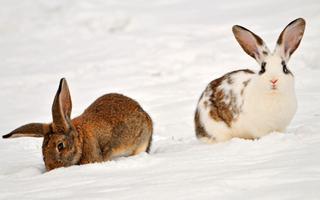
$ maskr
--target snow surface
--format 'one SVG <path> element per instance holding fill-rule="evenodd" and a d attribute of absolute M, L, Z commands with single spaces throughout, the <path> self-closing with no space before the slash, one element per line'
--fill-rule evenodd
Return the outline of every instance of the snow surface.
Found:
<path fill-rule="evenodd" d="M 51 122 L 51 105 L 60 77 L 67 77 L 73 100 L 73 116 L 80 114 L 91 102 L 104 93 L 119 92 L 137 99 L 153 118 L 155 126 L 154 141 L 151 153 L 108 162 L 58 169 L 45 173 L 41 152 L 42 139 L 26 138 L 7 140 L 0 139 L 0 199 L 175 199 L 320 199 L 320 98 L 319 81 L 320 31 L 320 0 L 270 0 L 266 1 L 228 0 L 152 0 L 71 0 L 67 1 L 39 0 L 26 1 L 12 0 L 1 0 L 0 13 L 0 122 L 0 130 L 2 135 L 27 122 Z M 233 37 L 231 30 L 232 25 L 239 24 L 247 27 L 263 38 L 272 49 L 280 32 L 288 23 L 298 17 L 304 17 L 308 23 L 305 35 L 299 48 L 292 57 L 289 67 L 295 74 L 299 107 L 295 117 L 285 133 L 274 133 L 255 141 L 237 139 L 214 145 L 199 143 L 194 136 L 193 117 L 197 100 L 208 82 L 233 69 L 258 67 L 255 61 L 244 53 Z"/>

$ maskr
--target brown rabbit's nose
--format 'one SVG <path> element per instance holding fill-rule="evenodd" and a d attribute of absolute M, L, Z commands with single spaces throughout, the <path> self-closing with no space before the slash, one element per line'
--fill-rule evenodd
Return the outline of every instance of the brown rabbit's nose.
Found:
<path fill-rule="evenodd" d="M 273 79 L 269 81 L 273 84 L 277 84 L 275 83 L 279 80 L 277 79 Z"/>

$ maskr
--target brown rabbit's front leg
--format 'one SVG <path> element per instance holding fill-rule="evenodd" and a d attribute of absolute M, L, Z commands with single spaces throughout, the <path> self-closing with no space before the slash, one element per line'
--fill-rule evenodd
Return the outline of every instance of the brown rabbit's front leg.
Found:
<path fill-rule="evenodd" d="M 101 162 L 104 160 L 102 154 L 98 141 L 94 138 L 85 138 L 83 141 L 83 147 L 81 159 L 79 164 L 84 164 L 97 162 Z"/>

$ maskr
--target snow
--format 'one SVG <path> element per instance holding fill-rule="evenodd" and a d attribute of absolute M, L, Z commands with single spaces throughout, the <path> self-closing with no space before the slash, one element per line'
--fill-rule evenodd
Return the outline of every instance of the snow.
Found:
<path fill-rule="evenodd" d="M 128 0 L 124 1 L 110 0 L 72 0 L 66 1 L 36 0 L 31 1 L 1 0 L 0 15 L 0 103 L 1 117 L 0 130 L 2 136 L 25 122 L 51 122 L 51 105 L 61 76 L 67 78 L 73 101 L 73 116 L 77 116 L 92 102 L 104 93 L 119 92 L 136 99 L 151 116 L 155 125 L 154 142 L 150 153 L 108 162 L 61 168 L 45 173 L 41 152 L 42 138 L 21 138 L 9 140 L 0 140 L 0 199 L 176 199 L 299 199 L 320 199 L 320 193 L 320 123 L 320 108 L 319 71 L 320 41 L 319 36 L 320 4 L 318 0 L 250 1 L 223 0 L 223 2 L 214 0 Z M 299 106 L 295 117 L 285 133 L 272 133 L 256 141 L 237 139 L 213 145 L 204 144 L 196 140 L 193 125 L 193 115 L 199 96 L 209 82 L 231 70 L 245 68 L 254 69 L 257 65 L 254 60 L 243 52 L 233 37 L 231 27 L 235 24 L 243 25 L 261 36 L 272 50 L 281 31 L 290 21 L 302 16 L 307 22 L 307 28 L 300 46 L 291 59 L 289 67 L 296 77 L 296 90 Z"/>

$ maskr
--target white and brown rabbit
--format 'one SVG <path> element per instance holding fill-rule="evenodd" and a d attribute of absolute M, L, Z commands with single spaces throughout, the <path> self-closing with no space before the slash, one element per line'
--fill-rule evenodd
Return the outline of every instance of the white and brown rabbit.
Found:
<path fill-rule="evenodd" d="M 71 99 L 67 83 L 65 79 L 61 79 L 60 84 L 53 103 L 52 112 L 53 122 L 48 124 L 42 123 L 33 123 L 22 126 L 3 136 L 3 138 L 26 137 L 44 137 L 42 148 L 43 157 L 47 171 L 60 167 L 65 167 L 73 165 L 90 163 L 110 160 L 116 157 L 135 155 L 141 152 L 149 151 L 152 139 L 153 125 L 150 117 L 140 106 L 137 102 L 125 96 L 118 94 L 108 94 L 99 98 L 85 110 L 83 114 L 71 120 L 71 112 L 72 106 Z"/>
<path fill-rule="evenodd" d="M 210 143 L 225 141 L 234 137 L 238 137 L 248 139 L 254 139 L 259 138 L 273 131 L 284 131 L 292 119 L 296 111 L 297 105 L 294 84 L 294 77 L 287 64 L 292 53 L 296 50 L 299 45 L 305 30 L 305 20 L 300 17 L 287 25 L 278 38 L 274 52 L 270 52 L 262 39 L 254 33 L 243 27 L 236 25 L 232 28 L 235 37 L 238 42 L 246 53 L 255 59 L 261 68 L 257 72 L 247 69 L 240 70 L 231 72 L 211 82 L 204 91 L 198 103 L 195 115 L 195 129 L 197 138 L 205 142 Z"/>

